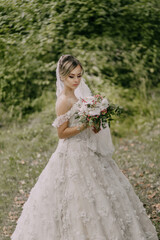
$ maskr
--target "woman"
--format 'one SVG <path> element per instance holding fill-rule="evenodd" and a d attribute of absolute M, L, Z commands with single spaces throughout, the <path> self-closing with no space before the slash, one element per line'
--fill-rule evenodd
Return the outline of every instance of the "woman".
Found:
<path fill-rule="evenodd" d="M 80 98 L 92 95 L 90 90 L 82 78 L 83 68 L 80 62 L 72 56 L 68 55 L 63 55 L 59 60 L 57 66 L 57 96 L 56 109 L 57 117 L 52 125 L 57 128 L 59 138 L 59 143 L 57 148 L 45 168 L 40 175 L 37 182 L 31 191 L 27 202 L 24 204 L 22 213 L 17 223 L 17 227 L 11 237 L 12 240 L 158 240 L 155 228 L 148 217 L 144 208 L 138 197 L 135 193 L 127 178 L 122 173 L 112 158 L 112 154 L 114 150 L 109 128 L 101 130 L 92 129 L 88 126 L 84 124 L 80 124 L 75 117 L 76 112 L 80 103 Z"/>

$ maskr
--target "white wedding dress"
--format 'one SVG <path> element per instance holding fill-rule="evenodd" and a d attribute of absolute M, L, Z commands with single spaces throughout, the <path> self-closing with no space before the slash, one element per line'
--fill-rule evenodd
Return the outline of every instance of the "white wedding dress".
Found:
<path fill-rule="evenodd" d="M 50 158 L 48 163 L 40 175 L 37 182 L 31 191 L 28 199 L 24 205 L 22 213 L 18 220 L 16 228 L 11 237 L 12 240 L 158 240 L 157 234 L 155 229 L 147 215 L 142 203 L 137 196 L 128 180 L 118 167 L 112 158 L 111 153 L 109 153 L 105 156 L 96 151 L 95 143 L 93 142 L 96 135 L 92 130 L 88 128 L 75 136 L 67 139 L 60 139 L 57 149 Z M 77 109 L 77 104 L 76 102 L 67 113 L 56 118 L 54 122 L 55 127 L 60 125 L 67 120 L 69 120 L 69 126 L 77 126 L 78 121 L 75 117 L 75 113 Z"/>

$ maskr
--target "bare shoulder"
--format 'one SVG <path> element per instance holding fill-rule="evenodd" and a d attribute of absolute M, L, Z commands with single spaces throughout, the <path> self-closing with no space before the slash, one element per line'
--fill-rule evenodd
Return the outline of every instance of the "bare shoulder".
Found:
<path fill-rule="evenodd" d="M 56 112 L 57 116 L 65 114 L 68 110 L 69 111 L 72 106 L 70 99 L 69 99 L 65 96 L 61 96 L 57 99 L 56 106 Z"/>

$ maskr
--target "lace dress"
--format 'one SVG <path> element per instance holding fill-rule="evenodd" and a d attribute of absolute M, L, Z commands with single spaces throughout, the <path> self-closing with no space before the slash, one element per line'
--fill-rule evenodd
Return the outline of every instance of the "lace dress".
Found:
<path fill-rule="evenodd" d="M 12 240 L 158 240 L 155 228 L 148 217 L 142 203 L 137 196 L 128 180 L 120 170 L 112 158 L 110 151 L 105 157 L 96 151 L 93 144 L 88 144 L 88 139 L 91 130 L 94 135 L 93 130 L 87 129 L 75 136 L 65 139 L 60 139 L 56 150 L 50 158 L 48 163 L 40 175 L 37 182 L 31 190 L 29 197 L 23 206 L 22 214 L 18 220 L 16 228 L 11 237 Z M 56 127 L 69 120 L 69 126 L 77 126 L 78 121 L 75 117 L 75 113 L 77 109 L 77 104 L 76 102 L 67 113 L 56 118 L 53 124 Z"/>

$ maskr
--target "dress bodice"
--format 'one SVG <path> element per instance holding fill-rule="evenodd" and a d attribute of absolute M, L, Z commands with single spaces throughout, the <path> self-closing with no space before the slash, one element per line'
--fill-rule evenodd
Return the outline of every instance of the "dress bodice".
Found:
<path fill-rule="evenodd" d="M 69 121 L 69 127 L 71 127 L 76 126 L 80 124 L 78 120 L 78 119 L 75 118 L 75 114 L 78 110 L 78 108 L 79 100 L 73 104 L 69 111 L 68 111 L 64 114 L 57 117 L 52 124 L 52 126 L 57 127 L 58 127 L 64 123 L 64 122 Z"/>
<path fill-rule="evenodd" d="M 115 148 L 114 147 L 111 136 L 109 126 L 107 126 L 107 128 L 101 130 L 96 134 L 93 132 L 91 128 L 88 128 L 84 130 L 78 134 L 69 138 L 64 139 L 60 139 L 62 144 L 63 143 L 70 141 L 78 141 L 79 143 L 80 139 L 82 143 L 85 143 L 86 147 L 90 149 L 92 151 L 100 154 L 104 156 L 108 155 L 109 154 L 113 155 L 112 154 Z M 52 124 L 52 126 L 56 127 L 56 128 L 63 124 L 64 122 L 68 121 L 68 127 L 78 126 L 82 124 L 82 123 L 79 122 L 79 119 L 75 118 L 76 114 L 79 110 L 80 105 L 81 107 L 81 102 L 79 99 L 76 103 L 75 102 L 69 111 L 68 111 L 64 114 L 57 117 Z"/>
<path fill-rule="evenodd" d="M 63 124 L 64 122 L 68 121 L 68 127 L 80 126 L 83 123 L 80 123 L 78 119 L 75 118 L 76 113 L 78 110 L 80 101 L 79 100 L 73 104 L 69 111 L 68 111 L 64 114 L 57 117 L 52 124 L 52 126 L 56 127 L 56 128 Z M 90 129 L 86 129 L 84 130 L 78 134 L 67 139 L 72 139 L 76 140 L 76 139 L 80 140 L 80 139 L 84 141 L 85 140 L 86 140 L 88 135 L 88 131 L 86 131 Z"/>

